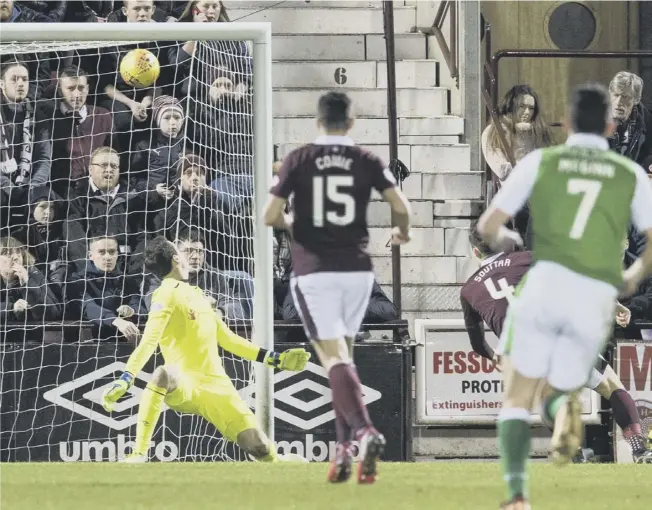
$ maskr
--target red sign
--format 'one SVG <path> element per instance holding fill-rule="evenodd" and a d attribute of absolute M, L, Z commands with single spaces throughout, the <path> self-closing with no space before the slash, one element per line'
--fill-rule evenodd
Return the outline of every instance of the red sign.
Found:
<path fill-rule="evenodd" d="M 619 345 L 619 368 L 618 373 L 622 382 L 627 390 L 645 391 L 647 389 L 652 390 L 652 346 L 634 345 Z"/>
<path fill-rule="evenodd" d="M 480 373 L 489 374 L 495 370 L 491 361 L 472 351 L 433 351 L 433 374 L 476 374 Z"/>

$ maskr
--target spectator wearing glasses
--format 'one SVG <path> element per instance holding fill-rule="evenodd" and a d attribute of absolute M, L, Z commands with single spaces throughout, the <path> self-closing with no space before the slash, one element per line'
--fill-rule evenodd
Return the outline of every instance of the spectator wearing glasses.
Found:
<path fill-rule="evenodd" d="M 136 318 L 140 308 L 139 291 L 134 279 L 117 268 L 119 253 L 118 241 L 112 236 L 98 236 L 90 239 L 88 245 L 88 258 L 82 268 L 74 273 L 66 286 L 67 301 L 71 306 L 73 313 L 80 314 L 73 318 L 92 322 L 99 339 L 115 338 L 117 335 L 131 341 L 136 341 L 139 336 L 139 329 L 130 319 Z"/>
<path fill-rule="evenodd" d="M 186 257 L 189 267 L 189 276 L 188 283 L 198 287 L 203 290 L 224 318 L 231 320 L 251 319 L 253 308 L 253 277 L 244 271 L 220 271 L 206 264 L 206 250 L 196 231 L 190 231 L 181 236 L 177 242 L 179 249 Z"/>
<path fill-rule="evenodd" d="M 12 60 L 0 65 L 0 214 L 3 218 L 0 226 L 5 227 L 13 222 L 12 216 L 25 214 L 22 207 L 28 204 L 30 195 L 35 189 L 47 185 L 50 178 L 51 164 L 51 146 L 52 124 L 44 115 L 41 109 L 36 109 L 34 103 L 28 96 L 30 77 L 28 67 L 20 61 Z"/>
<path fill-rule="evenodd" d="M 60 72 L 58 82 L 58 97 L 47 104 L 46 110 L 49 117 L 53 118 L 52 165 L 51 177 L 52 187 L 58 195 L 67 198 L 70 190 L 75 188 L 81 181 L 89 175 L 90 156 L 96 148 L 107 146 L 117 146 L 117 141 L 113 135 L 113 123 L 111 113 L 104 108 L 88 104 L 89 86 L 88 74 L 83 70 L 75 67 L 66 67 Z"/>
<path fill-rule="evenodd" d="M 34 259 L 25 246 L 13 237 L 2 237 L 0 241 L 0 324 L 16 321 L 33 321 L 56 320 L 61 318 L 61 305 L 53 289 L 48 285 L 44 276 L 34 264 Z"/>
<path fill-rule="evenodd" d="M 109 234 L 117 240 L 120 256 L 127 257 L 143 238 L 141 215 L 136 213 L 143 210 L 141 197 L 119 181 L 120 169 L 120 160 L 117 152 L 109 147 L 100 147 L 91 154 L 90 175 L 71 194 L 69 205 L 69 219 L 65 224 L 68 230 L 66 237 L 70 243 L 70 260 L 79 270 L 79 261 L 85 264 L 87 239 Z"/>

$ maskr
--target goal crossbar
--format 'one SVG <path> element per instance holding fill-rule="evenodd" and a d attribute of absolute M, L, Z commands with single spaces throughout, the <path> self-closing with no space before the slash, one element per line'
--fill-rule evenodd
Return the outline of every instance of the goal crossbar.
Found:
<path fill-rule="evenodd" d="M 262 208 L 266 201 L 271 178 L 273 160 L 272 123 L 271 34 L 271 24 L 267 22 L 236 22 L 232 23 L 139 23 L 131 24 L 113 23 L 93 24 L 59 23 L 3 24 L 0 43 L 67 42 L 114 41 L 127 42 L 139 40 L 156 41 L 219 40 L 253 41 L 253 70 L 254 194 L 253 198 L 254 232 L 254 282 L 253 341 L 264 349 L 273 350 L 273 314 L 272 297 L 273 276 L 272 231 L 264 225 Z M 256 415 L 264 430 L 273 441 L 273 371 L 256 363 L 255 371 L 256 397 Z"/>

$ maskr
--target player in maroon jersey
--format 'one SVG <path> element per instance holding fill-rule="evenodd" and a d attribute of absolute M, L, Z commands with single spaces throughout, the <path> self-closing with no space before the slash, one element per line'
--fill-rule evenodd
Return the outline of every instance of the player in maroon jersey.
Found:
<path fill-rule="evenodd" d="M 265 211 L 266 225 L 289 230 L 293 237 L 291 250 L 293 273 L 291 280 L 291 290 L 306 332 L 328 375 L 333 398 L 337 432 L 337 453 L 328 475 L 329 482 L 344 482 L 350 477 L 352 463 L 351 440 L 360 441 L 362 457 L 358 470 L 358 483 L 374 483 L 377 471 L 377 461 L 384 450 L 385 439 L 373 426 L 362 398 L 360 381 L 351 354 L 353 340 L 359 329 L 367 307 L 374 279 L 371 258 L 367 252 L 368 236 L 366 215 L 372 189 L 376 189 L 391 206 L 397 223 L 392 232 L 392 243 L 402 244 L 408 241 L 411 214 L 408 201 L 398 187 L 392 174 L 376 155 L 356 146 L 347 135 L 354 122 L 349 98 L 341 92 L 329 92 L 321 97 L 318 103 L 317 122 L 324 135 L 290 153 L 284 160 Z M 284 213 L 287 200 L 291 199 L 292 214 Z"/>
<path fill-rule="evenodd" d="M 485 322 L 496 336 L 501 337 L 509 303 L 513 296 L 515 289 L 527 272 L 532 262 L 531 252 L 493 253 L 489 246 L 483 242 L 477 232 L 476 223 L 471 228 L 469 239 L 475 257 L 480 260 L 481 266 L 467 281 L 461 291 L 461 303 L 464 315 L 465 325 L 474 351 L 482 356 L 492 360 L 495 365 L 500 369 L 500 357 L 485 340 Z M 635 463 L 652 463 L 652 453 L 648 450 L 641 429 L 641 420 L 635 403 L 612 368 L 602 357 L 598 368 L 593 369 L 586 386 L 611 402 L 614 419 L 621 429 L 630 446 Z"/>

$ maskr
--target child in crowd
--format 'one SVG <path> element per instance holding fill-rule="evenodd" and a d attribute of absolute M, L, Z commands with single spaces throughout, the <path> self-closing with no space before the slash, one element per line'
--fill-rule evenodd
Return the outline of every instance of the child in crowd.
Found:
<path fill-rule="evenodd" d="M 176 165 L 183 151 L 185 118 L 183 108 L 180 102 L 171 96 L 164 95 L 156 98 L 153 103 L 152 115 L 155 128 L 152 135 L 151 140 L 142 140 L 136 144 L 131 159 L 129 172 L 131 176 L 131 190 L 140 193 L 147 193 L 146 211 L 157 211 L 165 207 L 165 202 L 174 196 L 176 175 L 170 169 Z"/>

